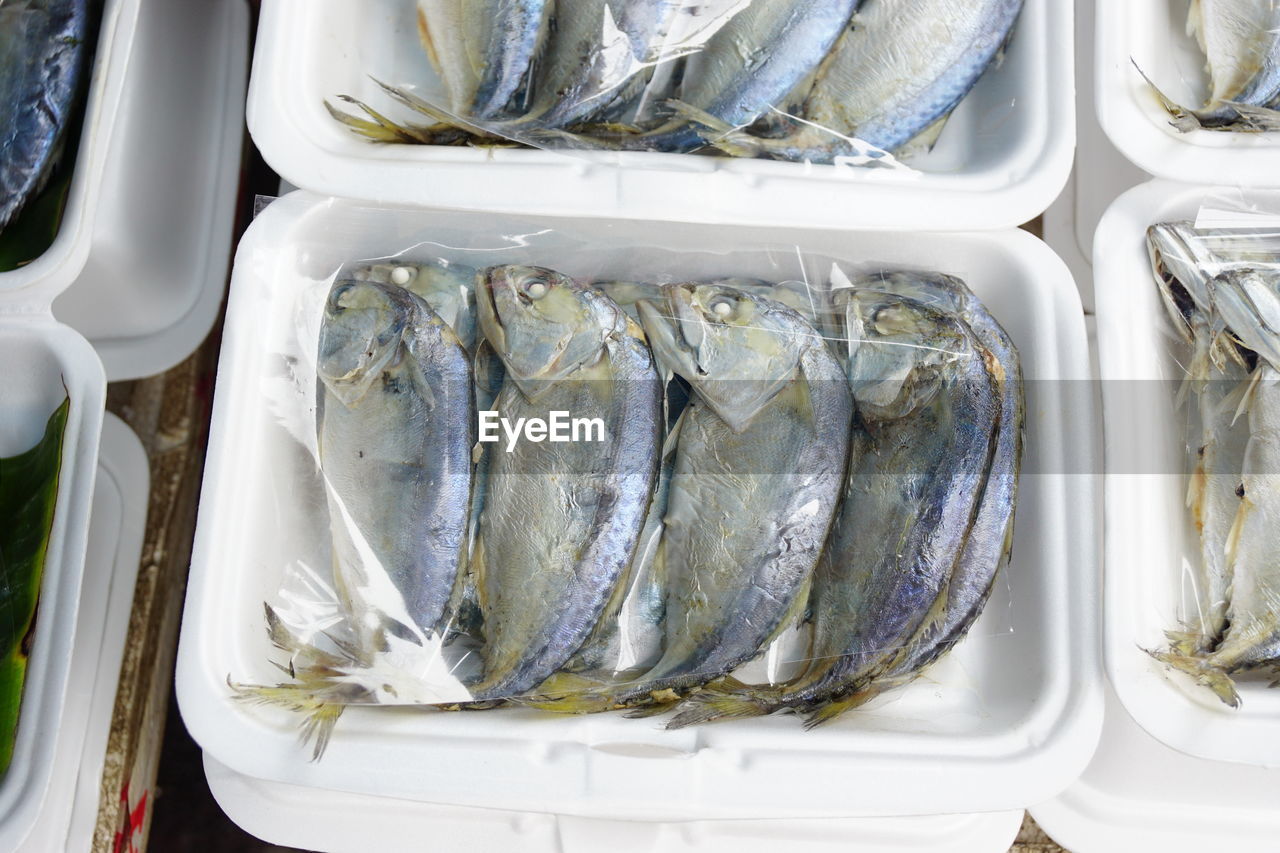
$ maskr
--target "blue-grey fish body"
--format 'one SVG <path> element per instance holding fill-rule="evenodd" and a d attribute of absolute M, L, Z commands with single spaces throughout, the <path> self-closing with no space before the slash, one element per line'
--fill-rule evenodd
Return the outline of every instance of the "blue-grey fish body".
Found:
<path fill-rule="evenodd" d="M 475 419 L 469 356 L 454 332 L 424 301 L 401 287 L 342 279 L 334 284 L 327 300 L 318 351 L 317 423 L 319 458 L 331 512 L 336 588 L 348 619 L 360 639 L 362 653 L 377 651 L 384 631 L 411 638 L 443 630 L 442 620 L 465 552 L 472 483 L 471 451 L 474 441 Z"/>
<path fill-rule="evenodd" d="M 0 230 L 44 187 L 67 141 L 66 137 L 83 79 L 88 74 L 89 42 L 89 5 L 87 0 L 8 0 L 0 5 Z"/>
<path fill-rule="evenodd" d="M 548 20 L 555 8 L 555 0 L 472 0 L 467 15 L 482 16 L 487 29 L 480 51 L 479 77 L 469 118 L 488 120 L 507 118 L 508 107 L 519 91 L 528 85 L 530 73 L 546 38 Z"/>
<path fill-rule="evenodd" d="M 786 136 L 766 139 L 739 133 L 716 143 L 735 154 L 829 163 L 841 156 L 884 156 L 937 129 L 1000 54 L 1010 37 L 1024 0 L 865 0 L 852 22 L 814 76 L 814 81 L 799 110 L 802 119 Z"/>
<path fill-rule="evenodd" d="M 473 562 L 483 614 L 484 676 L 471 688 L 475 700 L 511 698 L 532 689 L 563 667 L 584 643 L 616 595 L 635 554 L 654 487 L 661 449 L 662 386 L 641 329 L 605 296 L 552 271 L 531 267 L 496 267 L 483 273 L 477 296 L 481 329 L 506 366 L 507 377 L 494 405 L 499 416 L 514 424 L 520 418 L 547 418 L 552 411 L 568 412 L 571 418 L 600 418 L 604 428 L 591 439 L 558 443 L 523 441 L 488 448 L 486 494 Z"/>
<path fill-rule="evenodd" d="M 997 579 L 999 570 L 1009 562 L 1025 428 L 1025 405 L 1021 366 L 1017 349 L 1003 328 L 961 280 L 941 274 L 900 271 L 873 276 L 855 285 L 911 298 L 963 320 L 975 336 L 998 396 L 999 412 L 991 463 L 973 522 L 947 586 L 945 614 L 912 642 L 912 650 L 883 676 L 879 688 L 904 682 L 947 653 L 964 636 L 981 613 Z M 872 691 L 864 689 L 862 699 Z"/>
<path fill-rule="evenodd" d="M 661 660 L 628 691 L 615 693 L 612 704 L 623 705 L 674 698 L 754 658 L 805 604 L 808 585 L 834 515 L 846 459 L 852 403 L 839 366 L 808 323 L 780 303 L 717 284 L 667 286 L 665 303 L 641 302 L 642 318 L 661 362 L 693 384 L 695 397 L 683 414 L 658 559 L 667 588 L 666 641 Z"/>
<path fill-rule="evenodd" d="M 683 106 L 730 127 L 745 127 L 784 103 L 802 82 L 814 74 L 846 27 L 861 0 L 772 0 L 768 2 L 754 2 L 742 9 L 716 31 L 701 50 L 688 60 L 678 97 Z M 627 145 L 666 151 L 686 151 L 706 144 L 707 128 L 680 116 L 664 127 L 629 141 Z"/>

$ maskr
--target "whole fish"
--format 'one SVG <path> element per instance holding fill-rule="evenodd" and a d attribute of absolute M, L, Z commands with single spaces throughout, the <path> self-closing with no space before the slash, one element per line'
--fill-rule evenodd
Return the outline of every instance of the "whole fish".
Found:
<path fill-rule="evenodd" d="M 794 122 L 789 132 L 776 138 L 764 138 L 722 127 L 723 137 L 714 139 L 716 146 L 737 156 L 768 156 L 830 164 L 836 157 L 879 157 L 908 145 L 931 146 L 947 117 L 999 56 L 1010 38 L 1024 0 L 865 0 L 848 28 L 823 63 L 797 111 L 803 122 Z"/>
<path fill-rule="evenodd" d="M 439 258 L 419 262 L 382 263 L 363 266 L 353 269 L 350 274 L 351 279 L 398 286 L 407 289 L 422 299 L 452 328 L 468 351 L 474 350 L 476 336 L 474 297 L 476 269 Z"/>
<path fill-rule="evenodd" d="M 45 186 L 67 143 L 67 134 L 83 81 L 88 74 L 90 13 L 88 0 L 8 0 L 0 5 L 0 129 L 0 210 L 0 230 L 7 226 L 17 213 Z"/>
<path fill-rule="evenodd" d="M 823 708 L 821 714 L 835 713 L 869 700 L 882 691 L 908 681 L 944 655 L 962 639 L 984 609 L 1001 567 L 1009 562 L 1025 428 L 1025 404 L 1020 358 L 1012 340 L 984 305 L 960 279 L 943 274 L 896 271 L 872 275 L 854 285 L 911 298 L 963 320 L 979 344 L 1000 403 L 992 459 L 973 523 L 947 587 L 945 614 L 925 634 L 914 639 L 911 652 L 880 677 L 842 705 L 834 703 Z"/>
<path fill-rule="evenodd" d="M 617 605 L 642 531 L 658 471 L 661 440 L 662 388 L 652 356 L 640 329 L 606 296 L 553 271 L 534 267 L 506 266 L 483 271 L 477 293 L 480 325 L 486 339 L 504 362 L 507 377 L 494 405 L 499 416 L 510 424 L 560 411 L 574 418 L 600 418 L 604 428 L 599 439 L 553 444 L 526 440 L 488 450 L 486 495 L 472 565 L 479 587 L 485 643 L 483 677 L 470 688 L 476 701 L 509 698 L 531 690 L 563 666 L 586 641 L 603 613 Z"/>
<path fill-rule="evenodd" d="M 669 725 L 676 727 L 719 719 L 755 716 L 785 709 L 812 713 L 810 724 L 825 721 L 849 706 L 846 701 L 917 653 L 916 637 L 945 635 L 949 617 L 949 583 L 959 566 L 974 526 L 995 447 L 1001 401 L 980 344 L 962 321 L 910 298 L 871 291 L 842 290 L 834 296 L 846 302 L 848 373 L 857 411 L 842 507 L 815 575 L 812 599 L 813 637 L 808 668 L 795 680 L 776 686 L 741 685 L 731 679 L 693 696 Z"/>
<path fill-rule="evenodd" d="M 1210 650 L 1218 644 L 1226 627 L 1232 575 L 1226 550 L 1240 505 L 1239 493 L 1247 433 L 1235 425 L 1240 392 L 1247 374 L 1244 357 L 1224 332 L 1222 318 L 1214 307 L 1209 281 L 1226 267 L 1244 265 L 1251 254 L 1267 251 L 1263 244 L 1242 235 L 1233 239 L 1228 232 L 1198 232 L 1189 221 L 1157 224 L 1148 229 L 1148 249 L 1161 298 L 1176 328 L 1191 351 L 1185 388 L 1192 393 L 1196 405 L 1188 448 L 1193 461 L 1186 499 L 1199 533 L 1201 557 L 1196 594 L 1197 611 L 1193 622 L 1183 631 L 1169 633 L 1175 648 L 1184 653 Z"/>
<path fill-rule="evenodd" d="M 1230 675 L 1259 667 L 1275 673 L 1280 662 L 1280 626 L 1275 605 L 1280 596 L 1280 556 L 1276 549 L 1275 531 L 1280 523 L 1280 493 L 1276 489 L 1276 472 L 1280 470 L 1280 281 L 1274 271 L 1235 269 L 1221 273 L 1208 283 L 1214 304 L 1233 335 L 1259 357 L 1245 402 L 1248 413 L 1249 437 L 1243 461 L 1237 514 L 1226 545 L 1231 574 L 1225 632 L 1216 647 L 1190 650 L 1175 648 L 1154 655 L 1209 688 L 1230 706 L 1238 707 L 1241 702 Z"/>
<path fill-rule="evenodd" d="M 669 702 L 752 659 L 806 607 L 809 581 L 834 516 L 847 453 L 852 403 L 838 364 L 808 322 L 778 302 L 719 285 L 672 284 L 663 287 L 664 300 L 639 302 L 642 320 L 660 362 L 692 384 L 696 396 L 682 416 L 657 568 L 666 589 L 666 638 L 661 659 L 648 671 L 627 682 L 590 689 L 565 690 L 562 697 L 539 706 L 573 713 Z M 539 691 L 554 696 L 559 685 L 547 684 Z"/>
<path fill-rule="evenodd" d="M 1260 131 L 1280 129 L 1280 113 L 1275 112 L 1280 103 L 1280 5 L 1272 0 L 1191 0 L 1186 31 L 1195 37 L 1206 56 L 1210 85 L 1209 99 L 1202 109 L 1188 109 L 1173 103 L 1161 94 L 1162 101 L 1173 117 L 1173 125 L 1183 132 L 1202 127 L 1217 130 Z"/>
<path fill-rule="evenodd" d="M 334 284 L 327 299 L 318 350 L 317 425 L 320 463 L 331 514 L 336 590 L 363 653 L 374 653 L 385 645 L 384 631 L 419 641 L 444 630 L 443 619 L 465 552 L 472 485 L 471 451 L 475 440 L 475 415 L 469 358 L 456 333 L 421 299 L 402 287 L 341 279 Z"/>

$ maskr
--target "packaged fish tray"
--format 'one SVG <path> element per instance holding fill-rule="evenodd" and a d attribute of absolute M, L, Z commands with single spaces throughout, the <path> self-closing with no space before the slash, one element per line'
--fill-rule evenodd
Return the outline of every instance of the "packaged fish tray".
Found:
<path fill-rule="evenodd" d="M 1269 338 L 1273 333 L 1277 218 L 1280 198 L 1274 191 L 1199 187 L 1156 181 L 1132 189 L 1115 203 L 1100 223 L 1094 249 L 1098 299 L 1098 337 L 1106 417 L 1107 499 L 1105 646 L 1107 671 L 1123 708 L 1155 739 L 1197 758 L 1275 767 L 1280 755 L 1271 745 L 1280 692 L 1269 689 L 1273 563 L 1259 551 L 1274 544 L 1274 526 L 1267 523 L 1272 475 L 1268 416 L 1274 392 Z"/>
<path fill-rule="evenodd" d="M 50 279 L 0 291 L 0 362 L 7 366 L 0 384 L 0 499 L 6 519 L 0 537 L 4 582 L 0 605 L 6 615 L 0 650 L 0 795 L 0 846 L 15 850 L 39 820 L 55 776 L 56 749 L 66 718 L 70 674 L 107 384 L 101 362 L 83 337 L 53 319 L 48 306 L 57 289 Z"/>
<path fill-rule="evenodd" d="M 1280 828 L 1273 806 L 1280 793 L 1280 774 L 1276 770 L 1191 757 L 1154 738 L 1127 713 L 1113 690 L 1108 686 L 1106 718 L 1098 752 L 1081 778 L 1055 799 L 1031 807 L 1031 815 L 1048 834 L 1066 848 L 1081 853 L 1100 853 L 1156 844 L 1172 853 L 1203 850 L 1205 846 L 1224 845 L 1237 849 L 1267 849 Z"/>
<path fill-rule="evenodd" d="M 189 729 L 211 759 L 250 779 L 443 804 L 645 820 L 883 816 L 1011 810 L 1063 788 L 1084 765 L 1100 721 L 1090 621 L 1092 547 L 1093 409 L 1080 306 L 1068 272 L 1045 246 L 1021 231 L 962 234 L 750 230 L 614 220 L 526 217 L 380 206 L 296 192 L 269 205 L 239 247 L 178 667 L 178 698 Z M 921 782 L 922 761 L 967 784 Z"/>
<path fill-rule="evenodd" d="M 597 214 L 642 219 L 847 228 L 919 227 L 942 230 L 1012 227 L 1039 215 L 1060 191 L 1069 173 L 1074 141 L 1071 4 L 1060 0 L 913 1 L 904 7 L 882 0 L 828 0 L 788 4 L 733 0 L 691 5 L 682 1 L 583 4 L 557 15 L 550 3 L 462 4 L 432 0 L 383 0 L 362 4 L 274 0 L 264 4 L 248 104 L 248 128 L 267 161 L 290 183 L 312 191 L 373 201 L 575 216 Z"/>
<path fill-rule="evenodd" d="M 53 777 L 37 822 L 16 850 L 34 852 L 60 849 L 91 849 L 102 795 L 100 789 L 115 702 L 117 684 L 130 619 L 134 588 L 142 549 L 150 486 L 147 458 L 140 441 L 122 421 L 108 413 L 104 421 L 93 496 L 84 581 L 77 620 L 66 711 L 56 732 L 49 733 L 56 742 Z"/>
<path fill-rule="evenodd" d="M 1110 141 L 1130 160 L 1151 175 L 1184 182 L 1263 187 L 1280 186 L 1280 112 L 1280 80 L 1274 72 L 1280 53 L 1280 12 L 1268 2 L 1194 2 L 1187 0 L 1133 0 L 1122 3 L 1098 3 L 1096 26 L 1096 98 L 1098 117 Z"/>
<path fill-rule="evenodd" d="M 521 849 L 536 853 L 584 853 L 607 846 L 627 853 L 765 851 L 781 846 L 807 853 L 850 849 L 851 844 L 864 851 L 928 850 L 949 853 L 1005 853 L 1016 837 L 1025 814 L 1020 810 L 984 814 L 886 818 L 842 818 L 823 820 L 770 820 L 654 822 L 614 821 L 561 815 L 441 805 L 324 790 L 253 779 L 236 774 L 205 755 L 205 772 L 213 795 L 225 812 L 245 830 L 270 843 L 330 853 L 354 853 L 374 846 L 389 853 L 416 850 L 422 837 L 465 836 L 481 849 Z"/>

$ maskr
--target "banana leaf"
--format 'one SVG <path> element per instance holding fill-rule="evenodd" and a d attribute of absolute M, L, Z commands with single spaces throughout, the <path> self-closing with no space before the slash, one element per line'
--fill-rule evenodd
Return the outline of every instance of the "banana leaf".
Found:
<path fill-rule="evenodd" d="M 37 604 L 53 521 L 61 466 L 63 439 L 70 407 L 69 398 L 50 417 L 43 437 L 35 447 L 17 456 L 0 459 L 0 774 L 6 772 L 12 759 L 23 687 L 35 623 Z"/>

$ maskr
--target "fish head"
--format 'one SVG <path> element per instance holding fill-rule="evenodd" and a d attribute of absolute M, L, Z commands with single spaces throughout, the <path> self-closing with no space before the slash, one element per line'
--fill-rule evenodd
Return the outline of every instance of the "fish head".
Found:
<path fill-rule="evenodd" d="M 864 290 L 843 290 L 835 294 L 836 305 L 844 314 L 848 350 L 847 373 L 859 412 L 868 419 L 883 420 L 905 417 L 925 406 L 935 397 L 950 368 L 963 359 L 981 357 L 967 341 L 958 321 L 948 313 L 923 302 L 894 293 Z"/>
<path fill-rule="evenodd" d="M 471 348 L 471 307 L 476 275 L 474 268 L 440 259 L 418 262 L 392 262 L 375 264 L 354 270 L 350 276 L 355 279 L 402 287 L 424 300 L 459 336 L 466 347 Z"/>
<path fill-rule="evenodd" d="M 963 313 L 977 300 L 962 279 L 947 274 L 900 269 L 879 272 L 860 278 L 853 283 L 855 288 L 886 292 L 910 298 L 952 313 Z"/>
<path fill-rule="evenodd" d="M 1242 268 L 1223 272 L 1210 280 L 1209 285 L 1215 307 L 1221 315 L 1226 326 L 1240 343 L 1266 361 L 1275 369 L 1280 370 L 1280 271 Z"/>
<path fill-rule="evenodd" d="M 554 383 L 599 360 L 610 335 L 621 320 L 621 311 L 590 288 L 562 274 L 540 267 L 510 265 L 490 268 L 479 275 L 476 299 L 479 322 L 485 337 L 502 360 L 510 377 L 530 400 L 534 400 Z"/>
<path fill-rule="evenodd" d="M 317 371 L 319 378 L 344 405 L 353 406 L 361 399 L 386 368 L 398 361 L 410 313 L 402 296 L 393 288 L 375 282 L 342 280 L 332 286 L 326 301 L 317 354 Z"/>
<path fill-rule="evenodd" d="M 804 352 L 821 342 L 815 330 L 794 311 L 769 298 L 717 283 L 664 285 L 660 299 L 644 300 L 638 304 L 642 324 L 658 360 L 688 381 L 698 395 L 734 430 L 739 431 L 796 376 Z"/>

